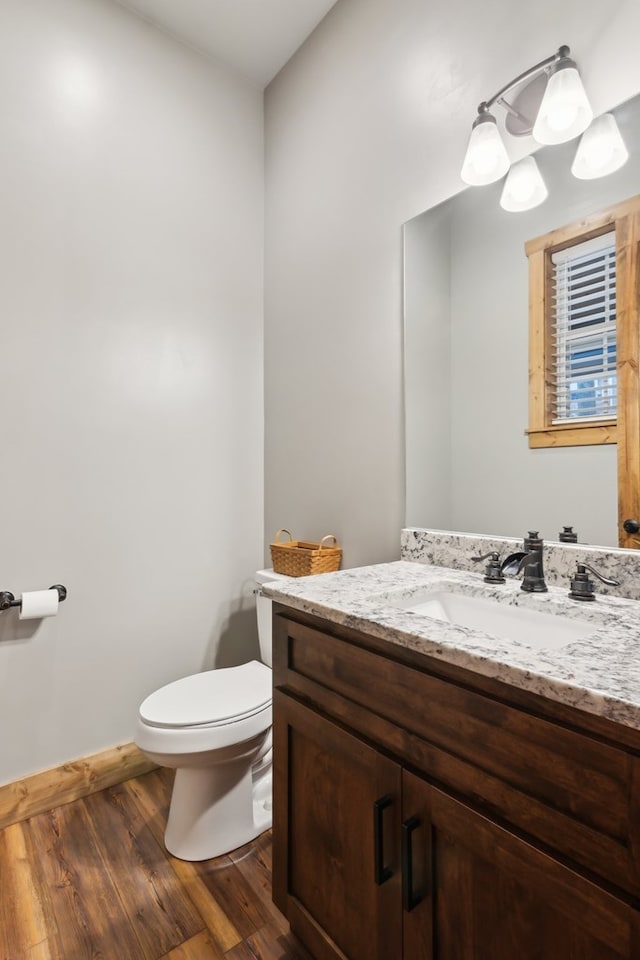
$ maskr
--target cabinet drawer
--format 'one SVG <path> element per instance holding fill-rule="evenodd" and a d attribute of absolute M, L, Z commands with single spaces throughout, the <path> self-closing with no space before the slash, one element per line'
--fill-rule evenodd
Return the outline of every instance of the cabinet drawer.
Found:
<path fill-rule="evenodd" d="M 567 856 L 570 860 L 606 878 L 633 894 L 640 894 L 640 885 L 632 851 L 636 827 L 630 814 L 638 786 L 637 758 L 625 749 L 439 677 L 308 626 L 278 615 L 273 626 L 277 657 L 285 686 L 315 700 L 321 708 L 374 740 L 433 779 L 469 797 L 475 803 Z"/>

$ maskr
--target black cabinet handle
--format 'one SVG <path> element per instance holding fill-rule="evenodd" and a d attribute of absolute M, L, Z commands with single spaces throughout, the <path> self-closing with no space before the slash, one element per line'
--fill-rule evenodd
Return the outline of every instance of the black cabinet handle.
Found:
<path fill-rule="evenodd" d="M 629 534 L 635 534 L 640 532 L 640 524 L 637 520 L 633 519 L 626 519 L 623 523 L 623 529 Z"/>
<path fill-rule="evenodd" d="M 389 879 L 393 873 L 392 869 L 388 866 L 384 866 L 384 826 L 383 822 L 384 810 L 391 806 L 393 801 L 388 794 L 374 801 L 373 807 L 374 821 L 374 880 L 377 885 L 381 885 Z"/>
<path fill-rule="evenodd" d="M 420 820 L 414 816 L 402 823 L 402 874 L 403 906 L 405 911 L 409 912 L 415 908 L 423 899 L 422 895 L 415 893 L 413 889 L 413 856 L 412 837 L 414 832 L 421 824 Z"/>

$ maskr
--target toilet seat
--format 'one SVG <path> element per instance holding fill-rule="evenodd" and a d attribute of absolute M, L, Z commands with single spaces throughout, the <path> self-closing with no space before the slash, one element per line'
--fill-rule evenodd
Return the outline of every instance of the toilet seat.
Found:
<path fill-rule="evenodd" d="M 171 730 L 189 728 L 216 727 L 240 722 L 264 711 L 271 703 L 271 670 L 262 663 L 252 661 L 232 668 L 221 668 L 185 677 L 166 685 L 153 693 L 144 700 L 139 709 L 140 720 L 147 726 Z"/>

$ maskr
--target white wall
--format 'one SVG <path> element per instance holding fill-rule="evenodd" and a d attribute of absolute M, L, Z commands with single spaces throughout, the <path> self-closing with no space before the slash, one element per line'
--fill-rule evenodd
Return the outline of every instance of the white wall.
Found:
<path fill-rule="evenodd" d="M 340 0 L 266 91 L 266 535 L 285 524 L 304 537 L 332 531 L 344 539 L 346 565 L 380 561 L 399 555 L 399 530 L 404 520 L 401 283 L 401 223 L 460 190 L 459 169 L 477 104 L 531 64 L 568 42 L 578 58 L 597 113 L 640 91 L 640 59 L 637 55 L 640 15 L 638 0 L 619 0 L 605 7 L 595 0 L 542 0 L 526 8 L 509 0 L 456 0 L 438 5 L 416 0 Z"/>
<path fill-rule="evenodd" d="M 70 593 L 56 620 L 20 624 L 14 612 L 0 614 L 0 782 L 131 739 L 138 702 L 160 684 L 204 667 L 245 660 L 257 651 L 249 579 L 262 559 L 262 352 L 263 170 L 262 93 L 106 0 L 5 0 L 0 4 L 1 105 L 0 196 L 1 356 L 0 587 L 18 593 L 62 581 Z"/>

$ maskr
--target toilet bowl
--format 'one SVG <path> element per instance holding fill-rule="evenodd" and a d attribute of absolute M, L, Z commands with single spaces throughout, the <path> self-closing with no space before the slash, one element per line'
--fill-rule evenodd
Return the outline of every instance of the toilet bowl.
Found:
<path fill-rule="evenodd" d="M 140 706 L 134 742 L 149 758 L 160 766 L 175 768 L 176 772 L 165 836 L 166 850 L 180 859 L 195 861 L 219 856 L 241 846 L 272 826 L 272 792 L 271 733 L 272 711 L 271 652 L 271 601 L 260 594 L 260 584 L 281 578 L 271 570 L 256 573 L 258 629 L 262 662 L 253 661 L 235 667 L 216 669 L 185 677 L 168 684 L 148 696 Z"/>

